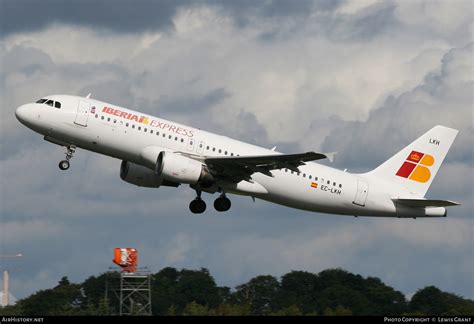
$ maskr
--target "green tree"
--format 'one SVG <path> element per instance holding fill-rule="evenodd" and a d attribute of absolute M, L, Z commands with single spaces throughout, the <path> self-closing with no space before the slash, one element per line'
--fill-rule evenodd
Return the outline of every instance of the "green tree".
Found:
<path fill-rule="evenodd" d="M 268 275 L 262 275 L 251 279 L 248 283 L 238 286 L 236 292 L 234 293 L 234 297 L 238 304 L 247 304 L 251 306 L 251 315 L 266 315 L 273 311 L 275 298 L 279 290 L 280 286 L 279 282 L 275 277 Z"/>
<path fill-rule="evenodd" d="M 298 306 L 294 305 L 290 305 L 290 306 L 280 309 L 272 313 L 270 313 L 270 315 L 277 316 L 302 316 L 303 314 L 303 313 Z"/>
<path fill-rule="evenodd" d="M 321 292 L 318 296 L 316 303 L 318 307 L 318 312 L 323 313 L 327 308 L 332 309 L 336 309 L 339 305 L 352 311 L 354 315 L 371 315 L 372 313 L 370 306 L 371 306 L 369 301 L 365 295 L 361 292 L 351 288 L 350 286 L 344 286 L 341 284 L 328 287 Z"/>
<path fill-rule="evenodd" d="M 94 305 L 98 305 L 105 295 L 107 276 L 108 275 L 104 273 L 96 277 L 95 276 L 91 276 L 84 281 L 81 285 L 84 295 L 83 300 L 85 305 L 93 304 Z"/>
<path fill-rule="evenodd" d="M 233 304 L 222 304 L 217 307 L 217 308 L 210 310 L 209 315 L 218 316 L 247 316 L 251 314 L 251 310 L 250 305 L 246 304 L 239 304 L 241 305 Z"/>
<path fill-rule="evenodd" d="M 340 305 L 337 305 L 335 309 L 327 308 L 324 310 L 323 315 L 326 316 L 351 316 L 353 315 L 351 310 Z"/>
<path fill-rule="evenodd" d="M 207 306 L 204 306 L 199 304 L 194 301 L 185 306 L 183 313 L 184 316 L 206 316 L 209 314 L 209 310 Z"/>
<path fill-rule="evenodd" d="M 454 294 L 443 292 L 435 286 L 429 286 L 417 291 L 410 301 L 410 308 L 411 312 L 416 312 L 431 315 L 474 315 L 474 301 L 465 299 Z"/>
<path fill-rule="evenodd" d="M 80 313 L 80 299 L 82 295 L 80 285 L 70 283 L 67 277 L 63 277 L 55 288 L 46 290 L 42 290 L 25 299 L 19 301 L 17 305 L 24 312 L 23 315 L 30 316 L 68 315 L 75 315 Z"/>
<path fill-rule="evenodd" d="M 316 309 L 316 301 L 318 293 L 317 282 L 318 277 L 315 274 L 303 271 L 293 271 L 282 276 L 280 289 L 276 300 L 277 308 L 282 309 L 292 306 L 296 306 L 304 313 L 314 312 Z"/>
<path fill-rule="evenodd" d="M 370 309 L 371 307 L 370 315 L 399 315 L 403 313 L 407 310 L 407 303 L 405 297 L 401 292 L 397 291 L 391 287 L 385 285 L 380 279 L 370 277 L 365 280 L 363 291 L 371 304 Z"/>
<path fill-rule="evenodd" d="M 180 271 L 173 268 L 166 268 L 152 277 L 152 305 L 153 314 L 158 315 L 166 315 L 171 306 L 174 306 L 177 314 L 181 314 L 186 306 L 191 303 L 195 302 L 200 305 L 207 305 L 207 307 L 214 308 L 221 304 L 226 291 L 225 287 L 218 288 L 213 278 L 207 269 L 195 270 L 188 270 L 184 269 Z"/>

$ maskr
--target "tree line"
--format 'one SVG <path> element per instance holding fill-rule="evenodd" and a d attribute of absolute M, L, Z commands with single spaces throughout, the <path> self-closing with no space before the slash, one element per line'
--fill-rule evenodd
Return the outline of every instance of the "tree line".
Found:
<path fill-rule="evenodd" d="M 419 289 L 409 301 L 401 292 L 381 282 L 380 278 L 370 277 L 365 278 L 341 269 L 329 269 L 316 274 L 303 271 L 293 271 L 284 275 L 279 279 L 270 275 L 259 275 L 232 289 L 228 287 L 219 287 L 207 269 L 192 270 L 167 267 L 151 276 L 152 315 L 213 315 L 217 316 L 260 315 L 290 316 L 309 315 L 474 315 L 474 301 L 430 286 Z M 39 291 L 28 297 L 18 301 L 14 306 L 0 308 L 0 315 L 44 316 L 53 315 L 113 315 L 118 313 L 118 302 L 109 297 L 105 298 L 106 286 L 111 274 L 104 273 L 98 276 L 92 276 L 79 284 L 72 283 L 64 276 L 56 287 Z"/>

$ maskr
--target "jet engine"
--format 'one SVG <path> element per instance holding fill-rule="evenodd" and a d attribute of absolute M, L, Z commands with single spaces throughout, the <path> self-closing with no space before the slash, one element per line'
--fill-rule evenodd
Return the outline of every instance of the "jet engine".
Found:
<path fill-rule="evenodd" d="M 126 161 L 122 161 L 120 171 L 120 178 L 126 182 L 142 187 L 154 188 L 158 188 L 162 185 L 167 185 L 164 181 L 163 177 L 156 175 L 153 170 L 150 170 L 149 168 L 133 163 Z"/>
<path fill-rule="evenodd" d="M 161 151 L 159 154 L 156 164 L 156 174 L 166 180 L 179 183 L 194 184 L 198 183 L 204 188 L 210 187 L 214 182 L 214 177 L 209 172 L 206 166 L 200 162 L 184 156 L 170 152 Z"/>

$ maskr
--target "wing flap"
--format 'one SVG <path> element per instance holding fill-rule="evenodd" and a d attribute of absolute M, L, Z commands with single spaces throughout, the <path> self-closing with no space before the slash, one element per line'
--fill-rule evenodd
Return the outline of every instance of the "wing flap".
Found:
<path fill-rule="evenodd" d="M 459 203 L 453 201 L 447 200 L 430 199 L 416 198 L 392 198 L 392 201 L 399 204 L 406 206 L 419 208 L 434 207 L 446 207 L 460 205 Z"/>

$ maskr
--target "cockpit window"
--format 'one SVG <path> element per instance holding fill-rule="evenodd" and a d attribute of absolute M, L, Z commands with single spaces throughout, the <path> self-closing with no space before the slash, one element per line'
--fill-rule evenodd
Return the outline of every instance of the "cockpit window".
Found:
<path fill-rule="evenodd" d="M 61 103 L 57 101 L 45 99 L 41 99 L 36 102 L 36 103 L 41 104 L 46 104 L 52 107 L 59 109 L 61 108 Z"/>

